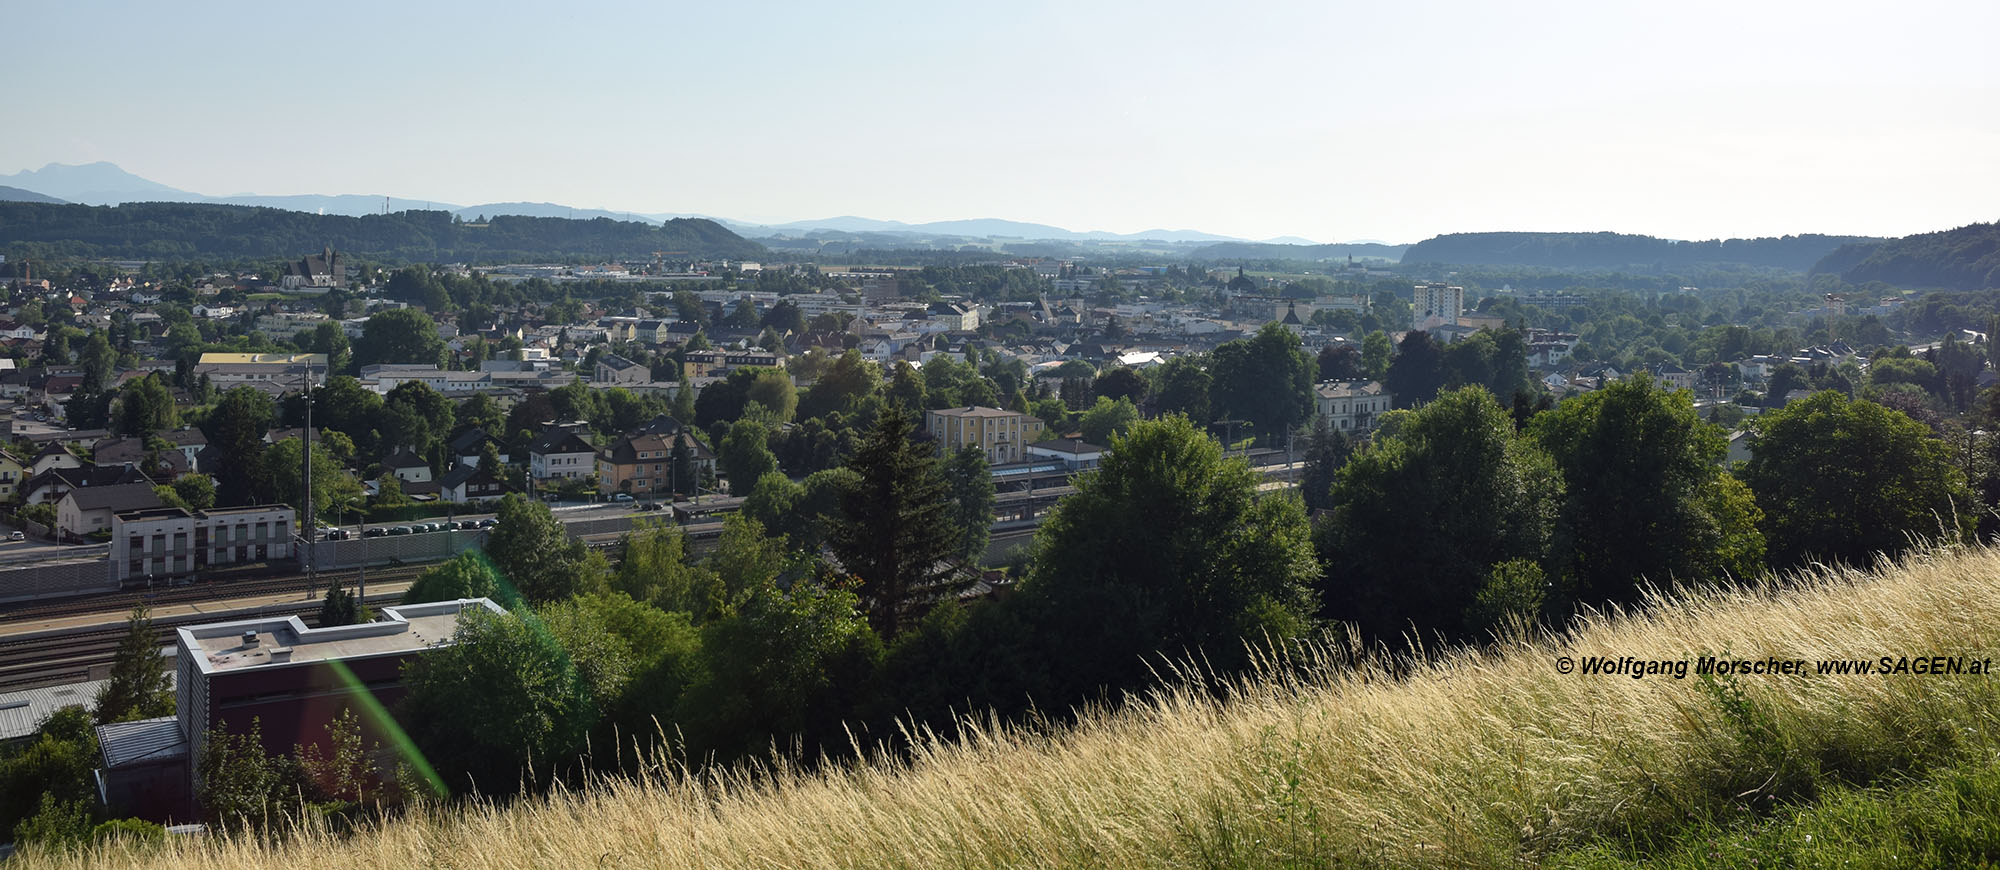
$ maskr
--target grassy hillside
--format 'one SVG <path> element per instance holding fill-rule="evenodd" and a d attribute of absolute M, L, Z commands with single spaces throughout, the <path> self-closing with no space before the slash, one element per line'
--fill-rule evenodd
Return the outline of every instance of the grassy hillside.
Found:
<path fill-rule="evenodd" d="M 1214 866 L 1517 866 L 1522 862 L 1604 866 L 1650 859 L 1681 867 L 1727 863 L 1748 848 L 1835 827 L 1856 841 L 1852 853 L 1820 849 L 1817 860 L 1878 866 L 1865 850 L 1927 836 L 1921 826 L 1873 836 L 1865 825 L 1894 825 L 1920 808 L 2000 806 L 1993 766 L 2000 693 L 1989 676 L 1755 676 L 1715 679 L 1558 674 L 1557 657 L 1872 659 L 1882 656 L 1995 655 L 2000 643 L 2000 550 L 1921 555 L 1877 574 L 1816 574 L 1749 590 L 1705 592 L 1653 604 L 1637 615 L 1599 617 L 1562 636 L 1521 639 L 1486 651 L 1453 650 L 1400 669 L 1319 649 L 1226 691 L 1224 701 L 1188 687 L 1154 694 L 1060 730 L 986 727 L 962 743 L 922 742 L 914 757 L 814 773 L 781 770 L 690 776 L 668 765 L 644 782 L 617 782 L 516 805 L 423 813 L 345 838 L 311 833 L 277 845 L 223 838 L 179 840 L 160 851 L 29 858 L 22 866 L 685 866 L 689 867 Z M 1952 842 L 1908 845 L 1902 863 L 1953 863 L 2000 848 L 1995 826 L 1942 821 Z"/>

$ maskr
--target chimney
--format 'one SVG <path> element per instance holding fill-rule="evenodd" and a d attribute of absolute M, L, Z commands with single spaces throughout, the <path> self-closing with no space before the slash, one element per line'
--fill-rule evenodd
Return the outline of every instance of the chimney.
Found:
<path fill-rule="evenodd" d="M 253 630 L 247 630 L 242 633 L 242 645 L 246 647 L 253 647 L 258 645 L 259 641 L 257 632 Z"/>

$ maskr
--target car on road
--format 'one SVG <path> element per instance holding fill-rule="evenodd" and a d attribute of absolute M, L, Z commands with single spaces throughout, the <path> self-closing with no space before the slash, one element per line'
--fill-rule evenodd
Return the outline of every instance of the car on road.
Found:
<path fill-rule="evenodd" d="M 369 538 L 382 537 L 389 534 L 389 529 L 382 527 L 367 528 L 363 533 L 363 538 Z"/>
<path fill-rule="evenodd" d="M 396 526 L 389 529 L 388 534 L 392 536 L 398 536 L 415 534 L 412 526 L 403 525 L 405 526 Z"/>
<path fill-rule="evenodd" d="M 487 529 L 497 527 L 498 523 L 497 518 L 489 518 L 478 521 L 478 528 Z"/>
<path fill-rule="evenodd" d="M 25 535 L 24 531 L 16 530 L 8 534 L 8 540 L 21 541 L 25 540 Z"/>
<path fill-rule="evenodd" d="M 613 495 L 613 501 L 624 503 L 628 503 L 633 501 L 633 497 L 628 493 L 621 492 Z"/>

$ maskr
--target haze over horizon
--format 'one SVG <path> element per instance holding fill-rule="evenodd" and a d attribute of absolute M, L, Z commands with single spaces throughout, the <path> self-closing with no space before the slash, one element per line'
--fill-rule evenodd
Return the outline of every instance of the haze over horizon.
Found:
<path fill-rule="evenodd" d="M 1821 233 L 1896 236 L 2000 219 L 2000 61 L 1983 43 L 2000 25 L 1996 4 L 1955 0 L 1897 5 L 1699 2 L 1667 8 L 1585 3 L 1269 4 L 1227 12 L 1195 3 L 1030 4 L 997 14 L 909 2 L 759 8 L 606 3 L 551 8 L 448 2 L 415 7 L 366 1 L 332 15 L 308 8 L 231 2 L 187 9 L 134 3 L 44 4 L 14 11 L 17 67 L 41 71 L 12 95 L 15 127 L 0 143 L 0 172 L 104 160 L 162 184 L 206 194 L 370 194 L 462 204 L 527 201 L 640 213 L 696 213 L 767 224 L 849 215 L 913 223 L 986 217 L 1115 232 L 1181 228 L 1240 237 L 1410 242 L 1447 232 L 1603 230 L 1690 239 Z M 86 60 L 51 34 L 87 34 Z"/>

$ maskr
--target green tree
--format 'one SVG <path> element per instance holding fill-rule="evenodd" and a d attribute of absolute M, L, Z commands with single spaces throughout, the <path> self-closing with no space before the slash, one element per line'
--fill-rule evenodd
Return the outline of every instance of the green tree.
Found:
<path fill-rule="evenodd" d="M 192 510 L 206 510 L 214 506 L 216 497 L 216 487 L 214 478 L 205 474 L 191 473 L 175 479 L 172 484 L 172 488 L 183 504 Z"/>
<path fill-rule="evenodd" d="M 1464 638 L 1474 625 L 1471 607 L 1495 564 L 1521 558 L 1540 563 L 1546 558 L 1562 498 L 1562 480 L 1552 460 L 1536 446 L 1516 435 L 1510 414 L 1483 388 L 1466 388 L 1446 393 L 1401 421 L 1393 434 L 1378 433 L 1372 447 L 1353 456 L 1337 475 L 1332 494 L 1333 515 L 1318 531 L 1323 561 L 1330 567 L 1324 593 L 1331 616 L 1357 622 L 1371 637 L 1394 638 L 1411 629 Z"/>
<path fill-rule="evenodd" d="M 269 485 L 262 475 L 265 466 L 261 459 L 266 445 L 264 438 L 275 418 L 275 408 L 268 394 L 250 386 L 238 386 L 227 391 L 201 422 L 211 448 L 230 460 L 215 470 L 218 502 L 225 506 L 254 503 Z"/>
<path fill-rule="evenodd" d="M 406 590 L 400 601 L 404 604 L 412 604 L 473 598 L 492 598 L 505 606 L 512 606 L 518 602 L 509 589 L 500 584 L 492 568 L 481 554 L 475 551 L 465 551 L 449 560 L 427 568 Z"/>
<path fill-rule="evenodd" d="M 1380 330 L 1369 332 L 1363 339 L 1361 365 L 1363 376 L 1371 380 L 1380 381 L 1387 376 L 1393 355 L 1393 345 L 1387 334 Z"/>
<path fill-rule="evenodd" d="M 51 804 L 65 804 L 96 799 L 92 772 L 101 762 L 92 716 L 81 705 L 58 709 L 43 720 L 33 741 L 0 755 L 0 839 L 14 840 L 20 835 L 20 824 Z"/>
<path fill-rule="evenodd" d="M 174 714 L 175 700 L 168 666 L 147 609 L 141 604 L 128 613 L 127 631 L 114 656 L 109 678 L 96 697 L 95 714 L 99 723 L 111 723 L 168 716 Z"/>
<path fill-rule="evenodd" d="M 1663 388 L 1642 374 L 1564 402 L 1552 410 L 1535 416 L 1530 432 L 1561 469 L 1566 485 L 1556 560 L 1570 577 L 1574 593 L 1584 602 L 1630 604 L 1638 600 L 1642 578 L 1665 584 L 1672 579 L 1710 581 L 1726 573 L 1740 577 L 1754 574 L 1762 565 L 1762 546 L 1729 548 L 1724 543 L 1756 536 L 1755 528 L 1725 528 L 1723 520 L 1742 520 L 1740 511 L 1718 516 L 1710 510 L 1725 475 L 1720 466 L 1727 446 L 1722 432 L 1698 419 L 1690 393 Z"/>
<path fill-rule="evenodd" d="M 272 758 L 264 749 L 260 719 L 252 717 L 248 732 L 237 733 L 229 730 L 226 722 L 219 722 L 209 731 L 197 764 L 198 775 L 196 797 L 208 820 L 225 829 L 265 829 L 273 819 L 273 814 L 291 802 L 284 788 L 288 772 L 282 760 Z"/>
<path fill-rule="evenodd" d="M 353 362 L 357 367 L 383 363 L 439 364 L 443 362 L 444 343 L 432 318 L 417 309 L 403 308 L 381 311 L 371 315 L 364 325 L 362 335 L 353 345 Z"/>
<path fill-rule="evenodd" d="M 962 547 L 965 533 L 953 522 L 949 483 L 927 445 L 911 440 L 912 422 L 904 414 L 890 409 L 878 415 L 877 425 L 847 466 L 860 476 L 859 485 L 843 494 L 841 517 L 830 529 L 829 544 L 847 570 L 860 579 L 860 593 L 868 609 L 870 622 L 881 636 L 893 638 L 910 615 L 932 597 L 954 591 L 950 568 L 943 561 Z"/>
<path fill-rule="evenodd" d="M 339 585 L 332 585 L 327 589 L 318 613 L 318 626 L 325 627 L 352 625 L 371 620 L 363 618 L 364 609 L 354 594 Z"/>
<path fill-rule="evenodd" d="M 881 384 L 882 378 L 878 367 L 855 350 L 849 349 L 834 359 L 798 401 L 796 413 L 800 419 L 811 419 L 833 413 L 850 414 L 858 404 L 875 393 Z"/>
<path fill-rule="evenodd" d="M 792 420 L 798 403 L 798 395 L 789 375 L 782 370 L 766 368 L 758 370 L 746 389 L 746 405 L 753 403 L 764 410 L 773 425 L 788 423 Z"/>
<path fill-rule="evenodd" d="M 1253 338 L 1222 343 L 1214 352 L 1214 396 L 1222 413 L 1249 421 L 1264 442 L 1271 443 L 1305 420 L 1312 406 L 1312 389 L 1315 364 L 1302 349 L 1296 336 L 1277 323 L 1267 323 Z"/>
<path fill-rule="evenodd" d="M 1945 443 L 1909 417 L 1871 402 L 1851 400 L 1836 392 L 1824 391 L 1762 414 L 1752 423 L 1757 433 L 1752 459 L 1740 471 L 1764 513 L 1764 531 L 1773 567 L 1787 568 L 1818 560 L 1864 565 L 1878 554 L 1894 557 L 1911 546 L 1914 539 L 1963 537 L 1974 525 L 1977 504 Z"/>
<path fill-rule="evenodd" d="M 1352 445 L 1345 433 L 1332 429 L 1324 416 L 1315 416 L 1313 427 L 1306 441 L 1304 456 L 1305 467 L 1300 479 L 1301 494 L 1305 508 L 1309 511 L 1331 508 L 1332 487 L 1339 471 L 1352 453 Z"/>
<path fill-rule="evenodd" d="M 575 759 L 597 714 L 585 684 L 555 635 L 526 609 L 502 616 L 476 607 L 462 614 L 452 643 L 413 658 L 404 665 L 403 681 L 408 690 L 397 716 L 448 788 L 465 793 L 507 794 L 529 776 L 530 765 L 540 778 Z"/>
<path fill-rule="evenodd" d="M 328 356 L 327 374 L 344 374 L 348 372 L 353 361 L 350 342 L 341 324 L 334 322 L 319 323 L 303 343 L 306 350 L 312 353 L 322 353 Z"/>
<path fill-rule="evenodd" d="M 106 334 L 102 331 L 93 331 L 78 356 L 77 363 L 81 368 L 83 376 L 80 392 L 97 393 L 105 391 L 116 373 L 117 355 L 110 345 Z"/>
<path fill-rule="evenodd" d="M 1157 411 L 1162 414 L 1182 414 L 1198 425 L 1204 425 L 1213 418 L 1210 412 L 1213 379 L 1203 365 L 1202 360 L 1193 357 L 1181 356 L 1169 360 L 1159 368 L 1159 386 L 1156 392 Z"/>
<path fill-rule="evenodd" d="M 783 591 L 768 583 L 752 588 L 734 614 L 705 628 L 701 637 L 702 665 L 700 676 L 685 692 L 674 717 L 687 732 L 690 751 L 713 753 L 723 760 L 795 741 L 811 747 L 839 736 L 843 715 L 857 706 L 854 697 L 866 682 L 880 656 L 880 644 L 858 613 L 855 595 L 803 582 Z"/>
<path fill-rule="evenodd" d="M 1132 685 L 1150 673 L 1142 658 L 1157 651 L 1169 656 L 1202 655 L 1219 662 L 1240 661 L 1244 642 L 1293 637 L 1305 631 L 1315 605 L 1310 588 L 1318 573 L 1305 517 L 1298 500 L 1280 496 L 1257 499 L 1258 477 L 1242 459 L 1225 459 L 1220 444 L 1179 415 L 1137 424 L 1129 435 L 1115 440 L 1101 467 L 1076 479 L 1076 493 L 1062 500 L 1044 521 L 1037 536 L 1034 569 L 1021 591 L 1042 603 L 1059 660 L 1072 663 L 1070 694 L 1103 684 Z"/>
<path fill-rule="evenodd" d="M 949 483 L 949 498 L 954 510 L 953 523 L 962 530 L 962 541 L 955 555 L 970 565 L 977 565 L 984 556 L 988 544 L 996 495 L 989 466 L 982 451 L 975 447 L 967 446 L 949 454 L 942 466 L 942 471 Z"/>
<path fill-rule="evenodd" d="M 1427 332 L 1419 330 L 1407 333 L 1383 378 L 1383 385 L 1391 393 L 1396 408 L 1412 408 L 1431 401 L 1445 385 L 1444 351 Z"/>
<path fill-rule="evenodd" d="M 678 526 L 662 524 L 642 524 L 626 535 L 621 542 L 622 556 L 611 581 L 613 589 L 635 600 L 646 602 L 666 612 L 684 614 L 692 624 L 699 625 L 717 616 L 726 605 L 726 595 L 720 580 L 710 568 L 689 563 L 684 535 Z"/>
<path fill-rule="evenodd" d="M 1129 399 L 1112 400 L 1099 395 L 1094 406 L 1082 414 L 1078 424 L 1083 440 L 1100 445 L 1109 444 L 1113 437 L 1125 434 L 1139 421 L 1139 412 Z"/>
<path fill-rule="evenodd" d="M 123 434 L 141 436 L 178 427 L 180 423 L 175 401 L 161 374 L 156 373 L 134 381 L 119 391 L 115 416 L 116 430 Z"/>
<path fill-rule="evenodd" d="M 777 470 L 778 462 L 768 447 L 769 431 L 760 422 L 744 420 L 732 425 L 716 450 L 718 466 L 731 483 L 731 491 L 738 494 L 747 494 L 762 475 Z"/>
<path fill-rule="evenodd" d="M 312 455 L 312 484 L 313 510 L 320 522 L 337 522 L 343 505 L 360 501 L 365 491 L 362 484 L 338 462 L 323 445 L 315 445 Z M 304 505 L 304 440 L 299 438 L 287 438 L 271 445 L 264 451 L 262 479 L 268 480 L 271 494 L 280 502 L 302 510 Z"/>
<path fill-rule="evenodd" d="M 581 539 L 570 537 L 563 524 L 554 517 L 546 504 L 530 501 L 517 492 L 503 497 L 496 512 L 497 524 L 489 535 L 486 551 L 502 580 L 511 584 L 523 598 L 531 602 L 554 601 L 599 588 L 603 582 L 605 570 L 601 557 L 593 554 Z"/>

